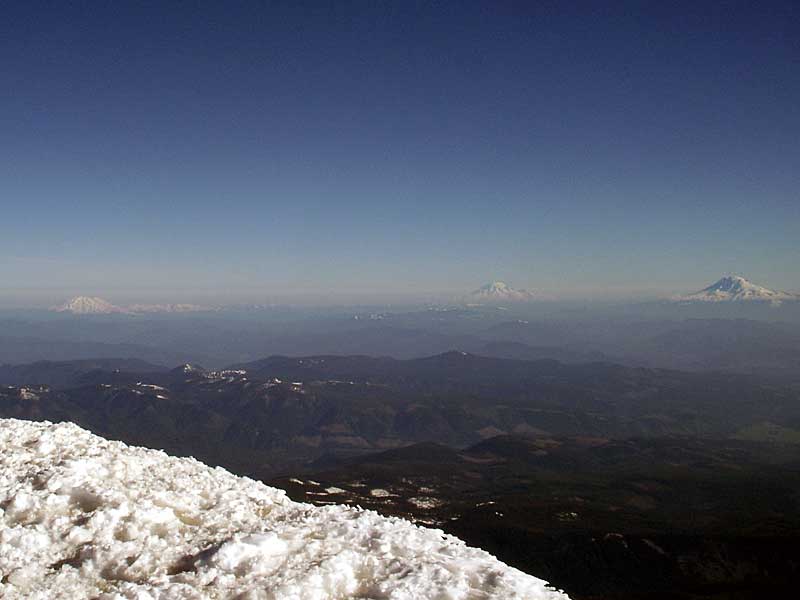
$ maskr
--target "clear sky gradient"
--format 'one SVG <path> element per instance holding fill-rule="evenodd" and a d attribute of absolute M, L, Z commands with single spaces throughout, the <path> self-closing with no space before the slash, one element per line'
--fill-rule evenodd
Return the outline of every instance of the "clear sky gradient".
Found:
<path fill-rule="evenodd" d="M 116 297 L 145 291 L 182 301 L 220 289 L 229 297 L 339 293 L 421 294 L 467 290 L 493 279 L 558 295 L 630 296 L 688 291 L 734 271 L 773 288 L 800 290 L 800 5 L 796 2 L 622 2 L 618 3 L 510 2 L 344 2 L 157 2 L 9 2 L 0 7 L 0 210 L 0 285 L 14 295 L 87 291 Z"/>

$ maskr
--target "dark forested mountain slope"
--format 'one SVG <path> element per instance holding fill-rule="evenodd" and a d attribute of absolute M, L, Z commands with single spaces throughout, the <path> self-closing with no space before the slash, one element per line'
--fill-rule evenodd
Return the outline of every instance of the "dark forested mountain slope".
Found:
<path fill-rule="evenodd" d="M 189 368 L 132 372 L 120 366 L 154 368 L 136 363 L 113 363 L 113 372 L 96 368 L 98 363 L 43 364 L 10 370 L 15 386 L 4 391 L 0 403 L 1 415 L 45 419 L 68 418 L 99 433 L 134 443 L 167 447 L 174 452 L 193 454 L 262 477 L 288 463 L 297 464 L 331 453 L 356 454 L 432 440 L 459 448 L 499 434 L 525 434 L 614 438 L 680 436 L 759 439 L 800 437 L 800 392 L 791 386 L 771 384 L 752 377 L 633 368 L 605 363 L 569 365 L 553 361 L 526 361 L 489 358 L 451 351 L 431 357 L 405 361 L 357 356 L 273 357 L 220 372 Z"/>
<path fill-rule="evenodd" d="M 198 458 L 259 479 L 277 479 L 293 496 L 315 502 L 351 502 L 444 528 L 522 568 L 546 575 L 576 598 L 706 598 L 735 592 L 734 598 L 757 598 L 766 591 L 780 597 L 783 585 L 797 576 L 800 421 L 800 388 L 752 376 L 634 368 L 607 363 L 565 364 L 553 360 L 523 361 L 451 352 L 414 360 L 357 356 L 273 357 L 216 372 L 189 364 L 169 370 L 134 361 L 45 363 L 0 369 L 7 385 L 0 387 L 0 417 L 73 421 L 104 436 Z"/>

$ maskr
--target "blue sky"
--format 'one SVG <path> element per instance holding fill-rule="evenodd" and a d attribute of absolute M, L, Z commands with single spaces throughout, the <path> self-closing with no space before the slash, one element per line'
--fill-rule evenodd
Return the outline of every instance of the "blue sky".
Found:
<path fill-rule="evenodd" d="M 559 295 L 633 296 L 691 290 L 732 270 L 771 287 L 800 290 L 800 7 L 795 3 L 617 3 L 613 9 L 594 3 L 360 3 L 325 6 L 321 3 L 18 3 L 3 6 L 0 32 L 0 202 L 2 221 L 0 280 L 15 299 L 84 291 L 118 297 L 144 294 L 181 301 L 218 292 L 230 298 L 314 294 L 428 294 L 471 289 L 493 278 Z"/>

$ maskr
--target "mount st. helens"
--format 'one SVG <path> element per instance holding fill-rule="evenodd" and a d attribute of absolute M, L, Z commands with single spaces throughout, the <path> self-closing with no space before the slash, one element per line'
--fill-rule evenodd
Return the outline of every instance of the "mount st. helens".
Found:
<path fill-rule="evenodd" d="M 800 295 L 770 289 L 753 283 L 741 276 L 725 276 L 706 288 L 690 294 L 676 297 L 675 300 L 679 302 L 765 302 L 775 304 L 779 304 L 785 301 L 800 300 Z"/>
<path fill-rule="evenodd" d="M 54 307 L 50 310 L 56 312 L 78 314 L 117 314 L 126 313 L 125 309 L 115 305 L 108 301 L 99 297 L 79 296 L 73 298 L 65 303 Z"/>
<path fill-rule="evenodd" d="M 767 303 L 778 305 L 786 301 L 800 301 L 800 294 L 774 290 L 754 283 L 741 276 L 723 276 L 718 281 L 699 291 L 671 297 L 672 302 L 688 304 L 711 303 Z M 212 307 L 186 303 L 159 303 L 147 304 L 139 303 L 122 306 L 116 305 L 103 298 L 94 296 L 77 296 L 62 304 L 51 307 L 50 311 L 80 315 L 143 314 L 168 313 L 187 313 L 207 311 L 218 311 L 227 308 L 242 308 L 240 307 Z M 520 289 L 516 289 L 504 282 L 498 280 L 486 284 L 468 294 L 455 303 L 471 306 L 511 304 L 522 305 L 535 301 L 552 300 L 556 296 Z"/>
<path fill-rule="evenodd" d="M 79 315 L 137 314 L 144 313 L 177 313 L 196 312 L 210 310 L 209 308 L 187 303 L 157 304 L 133 304 L 124 307 L 115 305 L 101 297 L 77 296 L 63 304 L 51 308 L 53 312 L 68 313 Z"/>
<path fill-rule="evenodd" d="M 186 458 L 174 458 L 160 452 L 109 441 L 71 424 L 36 423 L 0 419 L 0 572 L 3 598 L 116 598 L 123 599 L 168 598 L 176 600 L 230 598 L 318 600 L 361 597 L 407 600 L 416 598 L 554 600 L 567 598 L 542 581 L 504 564 L 482 550 L 467 547 L 463 542 L 438 530 L 422 528 L 402 519 L 382 517 L 374 512 L 338 505 L 319 507 L 293 502 L 280 490 Z"/>

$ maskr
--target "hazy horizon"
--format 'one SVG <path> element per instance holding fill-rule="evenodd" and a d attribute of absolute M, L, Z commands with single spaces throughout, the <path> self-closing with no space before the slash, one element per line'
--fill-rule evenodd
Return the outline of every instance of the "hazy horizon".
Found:
<path fill-rule="evenodd" d="M 4 233 L 0 241 L 0 305 L 48 305 L 78 294 L 97 295 L 116 301 L 200 302 L 211 295 L 229 302 L 305 301 L 320 296 L 327 302 L 362 296 L 421 300 L 465 293 L 495 278 L 558 298 L 637 299 L 689 293 L 732 271 L 773 289 L 800 290 L 800 131 L 797 16 L 795 3 L 682 6 L 438 5 L 283 6 L 246 3 L 56 5 L 31 2 L 5 7 L 0 70 L 9 93 L 0 98 L 4 142 L 0 148 Z"/>
<path fill-rule="evenodd" d="M 0 309 L 49 309 L 79 296 L 98 297 L 120 306 L 136 304 L 195 304 L 207 307 L 220 307 L 242 305 L 328 306 L 411 305 L 462 303 L 469 301 L 469 296 L 481 286 L 499 279 L 491 279 L 468 288 L 430 290 L 424 291 L 378 290 L 366 288 L 346 290 L 292 290 L 260 289 L 254 286 L 249 289 L 225 290 L 209 288 L 177 291 L 173 290 L 124 288 L 118 289 L 98 287 L 76 288 L 43 288 L 22 290 L 4 289 L 0 299 Z M 717 281 L 718 277 L 685 289 L 668 288 L 664 285 L 647 289 L 622 287 L 561 289 L 560 293 L 547 289 L 519 286 L 507 281 L 513 288 L 536 292 L 540 297 L 533 303 L 617 303 L 667 300 L 682 294 L 698 291 Z M 795 292 L 778 286 L 765 285 L 780 291 Z M 753 281 L 763 285 L 763 281 Z"/>

